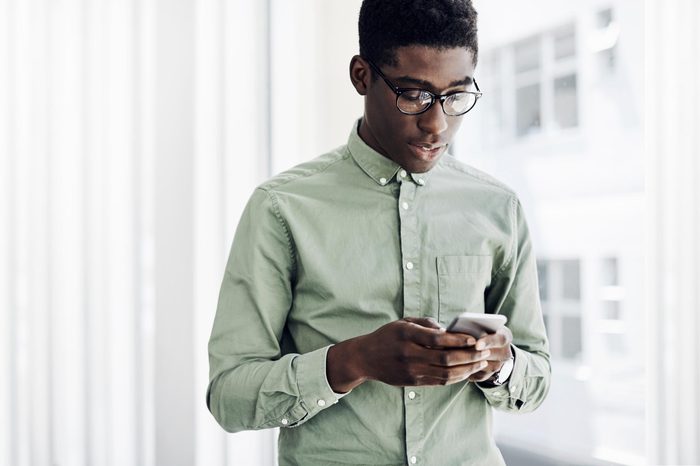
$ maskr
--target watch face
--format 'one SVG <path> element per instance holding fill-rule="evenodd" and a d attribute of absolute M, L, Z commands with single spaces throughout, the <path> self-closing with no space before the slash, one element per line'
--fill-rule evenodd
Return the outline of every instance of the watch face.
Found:
<path fill-rule="evenodd" d="M 505 361 L 498 374 L 498 378 L 497 379 L 499 384 L 505 383 L 508 379 L 513 369 L 514 363 L 512 358 Z"/>

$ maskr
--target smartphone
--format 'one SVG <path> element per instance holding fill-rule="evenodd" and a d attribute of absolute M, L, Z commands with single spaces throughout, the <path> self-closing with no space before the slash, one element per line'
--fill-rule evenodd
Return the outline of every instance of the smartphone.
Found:
<path fill-rule="evenodd" d="M 465 333 L 480 339 L 485 334 L 495 333 L 498 329 L 506 324 L 507 320 L 506 316 L 499 314 L 488 314 L 464 312 L 455 317 L 447 328 L 447 332 Z"/>

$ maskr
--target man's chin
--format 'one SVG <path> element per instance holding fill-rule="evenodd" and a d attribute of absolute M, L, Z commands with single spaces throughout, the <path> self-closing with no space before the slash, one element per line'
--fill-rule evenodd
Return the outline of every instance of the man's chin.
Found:
<path fill-rule="evenodd" d="M 418 174 L 419 173 L 424 173 L 430 171 L 439 161 L 442 155 L 440 154 L 432 160 L 426 161 L 419 159 L 412 159 L 411 162 L 404 167 L 409 172 Z"/>

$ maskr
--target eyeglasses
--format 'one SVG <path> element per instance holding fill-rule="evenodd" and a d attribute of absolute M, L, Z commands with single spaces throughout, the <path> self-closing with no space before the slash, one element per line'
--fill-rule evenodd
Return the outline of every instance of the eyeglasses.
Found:
<path fill-rule="evenodd" d="M 396 107 L 403 113 L 409 115 L 417 115 L 425 112 L 434 104 L 436 100 L 439 100 L 444 113 L 450 116 L 458 116 L 466 114 L 475 106 L 477 101 L 483 94 L 480 90 L 475 80 L 473 81 L 477 91 L 459 91 L 442 95 L 435 94 L 427 90 L 415 88 L 400 88 L 394 85 L 379 69 L 372 61 L 367 60 L 372 69 L 378 74 L 396 95 Z"/>

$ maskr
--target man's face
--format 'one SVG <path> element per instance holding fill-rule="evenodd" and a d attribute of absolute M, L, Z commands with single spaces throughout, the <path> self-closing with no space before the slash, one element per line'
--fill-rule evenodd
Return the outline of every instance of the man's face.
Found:
<path fill-rule="evenodd" d="M 358 92 L 365 96 L 365 112 L 359 134 L 368 145 L 383 155 L 394 161 L 410 172 L 419 173 L 428 171 L 437 163 L 456 133 L 464 116 L 449 116 L 444 113 L 438 100 L 425 112 L 417 115 L 407 115 L 400 112 L 396 105 L 396 95 L 384 81 L 375 73 L 375 79 L 371 80 L 371 68 L 365 60 L 355 57 L 351 63 L 351 78 Z M 397 66 L 378 65 L 382 73 L 398 88 L 419 88 L 427 90 L 437 95 L 473 89 L 474 62 L 472 52 L 464 48 L 439 49 L 423 46 L 407 46 L 396 49 Z"/>

